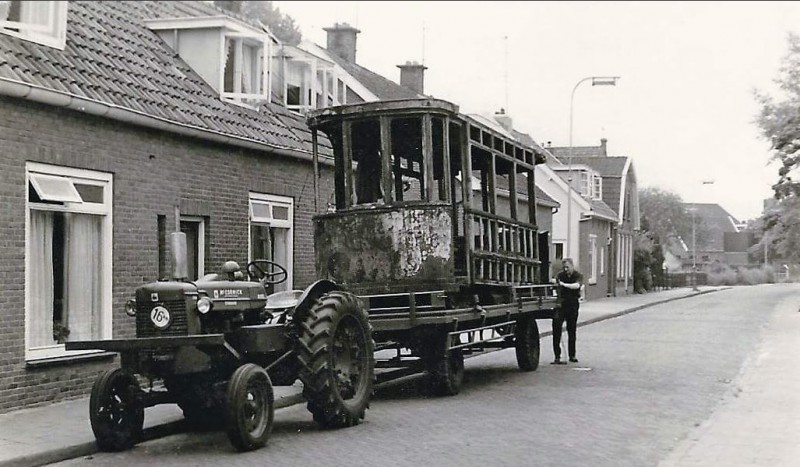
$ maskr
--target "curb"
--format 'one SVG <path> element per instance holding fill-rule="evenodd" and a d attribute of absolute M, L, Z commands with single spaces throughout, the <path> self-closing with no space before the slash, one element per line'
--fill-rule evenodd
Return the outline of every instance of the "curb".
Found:
<path fill-rule="evenodd" d="M 95 441 L 90 441 L 69 446 L 47 450 L 42 452 L 0 461 L 0 467 L 38 467 L 44 465 L 92 455 L 99 451 Z M 147 428 L 143 430 L 141 441 L 148 441 L 188 431 L 185 420 L 176 420 Z M 305 401 L 301 393 L 281 397 L 274 402 L 275 409 L 279 409 L 292 406 Z"/>
<path fill-rule="evenodd" d="M 99 452 L 95 442 L 91 441 L 70 446 L 48 450 L 43 452 L 0 461 L 0 467 L 35 467 L 91 455 Z M 579 327 L 622 316 L 646 308 L 673 301 L 729 289 L 730 287 L 702 291 L 678 297 L 669 298 L 637 306 L 614 313 L 593 318 L 577 323 Z M 189 431 L 184 419 L 150 427 L 143 430 L 142 441 L 148 441 L 179 433 Z M 303 394 L 299 393 L 279 398 L 275 403 L 275 409 L 286 408 L 304 402 Z M 546 331 L 539 334 L 540 338 L 551 335 L 553 331 Z"/>
<path fill-rule="evenodd" d="M 678 297 L 673 297 L 636 306 L 618 312 L 605 315 L 578 322 L 576 327 L 581 327 L 587 325 L 615 318 L 638 311 L 642 309 L 658 305 L 669 302 L 697 296 L 730 289 L 732 287 L 725 287 L 723 288 L 701 291 Z M 552 331 L 547 331 L 540 333 L 540 338 L 543 337 L 552 335 Z"/>

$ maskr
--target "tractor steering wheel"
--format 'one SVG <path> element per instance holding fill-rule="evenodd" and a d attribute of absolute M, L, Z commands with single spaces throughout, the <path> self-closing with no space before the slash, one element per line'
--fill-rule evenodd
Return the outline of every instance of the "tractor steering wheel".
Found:
<path fill-rule="evenodd" d="M 257 279 L 265 285 L 273 285 L 285 282 L 288 278 L 288 271 L 282 266 L 275 262 L 268 260 L 262 260 L 260 259 L 249 262 L 246 267 L 246 270 L 251 278 Z"/>

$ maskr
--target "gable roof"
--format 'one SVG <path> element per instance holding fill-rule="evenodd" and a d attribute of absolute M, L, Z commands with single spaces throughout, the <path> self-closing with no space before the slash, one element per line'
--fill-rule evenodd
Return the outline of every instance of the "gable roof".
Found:
<path fill-rule="evenodd" d="M 683 203 L 687 210 L 693 210 L 698 223 L 708 234 L 703 238 L 697 238 L 697 249 L 703 251 L 724 251 L 724 234 L 728 232 L 739 232 L 737 227 L 738 221 L 720 205 L 712 203 Z M 684 240 L 690 250 L 693 249 L 691 238 Z"/>
<path fill-rule="evenodd" d="M 607 150 L 605 146 L 601 145 L 602 146 L 573 146 L 572 148 L 568 147 L 554 147 L 548 146 L 547 149 L 556 157 L 562 160 L 568 158 L 571 154 L 573 158 L 578 157 L 607 157 Z"/>
<path fill-rule="evenodd" d="M 604 201 L 597 199 L 590 200 L 591 206 L 592 215 L 598 217 L 614 222 L 617 222 L 618 216 L 616 212 L 607 205 Z"/>
<path fill-rule="evenodd" d="M 206 2 L 119 1 L 115 2 L 72 1 L 68 4 L 66 45 L 63 51 L 5 35 L 0 33 L 0 93 L 70 107 L 80 111 L 199 137 L 294 155 L 307 155 L 312 153 L 310 132 L 303 118 L 278 105 L 265 103 L 259 111 L 222 101 L 216 91 L 201 78 L 154 32 L 145 26 L 146 19 L 228 15 Z"/>
<path fill-rule="evenodd" d="M 356 80 L 376 96 L 380 100 L 390 100 L 413 99 L 424 97 L 411 89 L 396 83 L 357 64 L 344 59 L 329 51 L 328 56 Z"/>
<path fill-rule="evenodd" d="M 622 156 L 597 157 L 589 156 L 581 156 L 577 157 L 573 157 L 572 162 L 574 165 L 581 164 L 588 166 L 599 173 L 601 177 L 622 177 L 627 162 L 629 158 Z"/>
<path fill-rule="evenodd" d="M 539 186 L 535 185 L 534 187 L 535 191 L 536 202 L 541 205 L 551 207 L 556 207 L 554 208 L 560 207 L 560 203 L 551 197 L 543 190 Z"/>

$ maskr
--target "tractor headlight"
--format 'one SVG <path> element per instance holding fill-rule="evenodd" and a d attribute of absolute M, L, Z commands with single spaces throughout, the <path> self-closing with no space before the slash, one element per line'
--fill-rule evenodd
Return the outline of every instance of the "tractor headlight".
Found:
<path fill-rule="evenodd" d="M 197 303 L 197 309 L 199 313 L 204 314 L 208 313 L 212 308 L 213 304 L 211 300 L 207 297 L 201 297 Z"/>
<path fill-rule="evenodd" d="M 128 299 L 125 306 L 125 311 L 128 316 L 134 317 L 136 313 L 136 303 L 135 299 Z"/>

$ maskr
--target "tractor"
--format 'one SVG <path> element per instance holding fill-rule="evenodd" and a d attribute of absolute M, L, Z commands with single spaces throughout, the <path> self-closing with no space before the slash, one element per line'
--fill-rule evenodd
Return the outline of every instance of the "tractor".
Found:
<path fill-rule="evenodd" d="M 240 451 L 254 450 L 265 444 L 271 431 L 274 415 L 274 385 L 291 385 L 299 378 L 303 384 L 303 394 L 315 421 L 326 428 L 346 427 L 358 424 L 364 417 L 372 391 L 374 376 L 373 337 L 367 313 L 356 295 L 340 290 L 331 280 L 319 280 L 305 289 L 268 293 L 288 278 L 287 269 L 273 261 L 255 260 L 248 263 L 243 271 L 235 261 L 225 262 L 219 273 L 208 274 L 195 282 L 187 280 L 185 235 L 176 231 L 169 236 L 173 262 L 173 279 L 149 283 L 136 288 L 135 297 L 126 302 L 126 314 L 136 321 L 136 338 L 67 342 L 67 350 L 101 349 L 121 353 L 121 367 L 105 371 L 94 383 L 90 398 L 90 423 L 99 448 L 106 451 L 117 451 L 131 448 L 142 435 L 145 408 L 164 403 L 176 403 L 190 422 L 224 428 L 231 443 Z"/>

